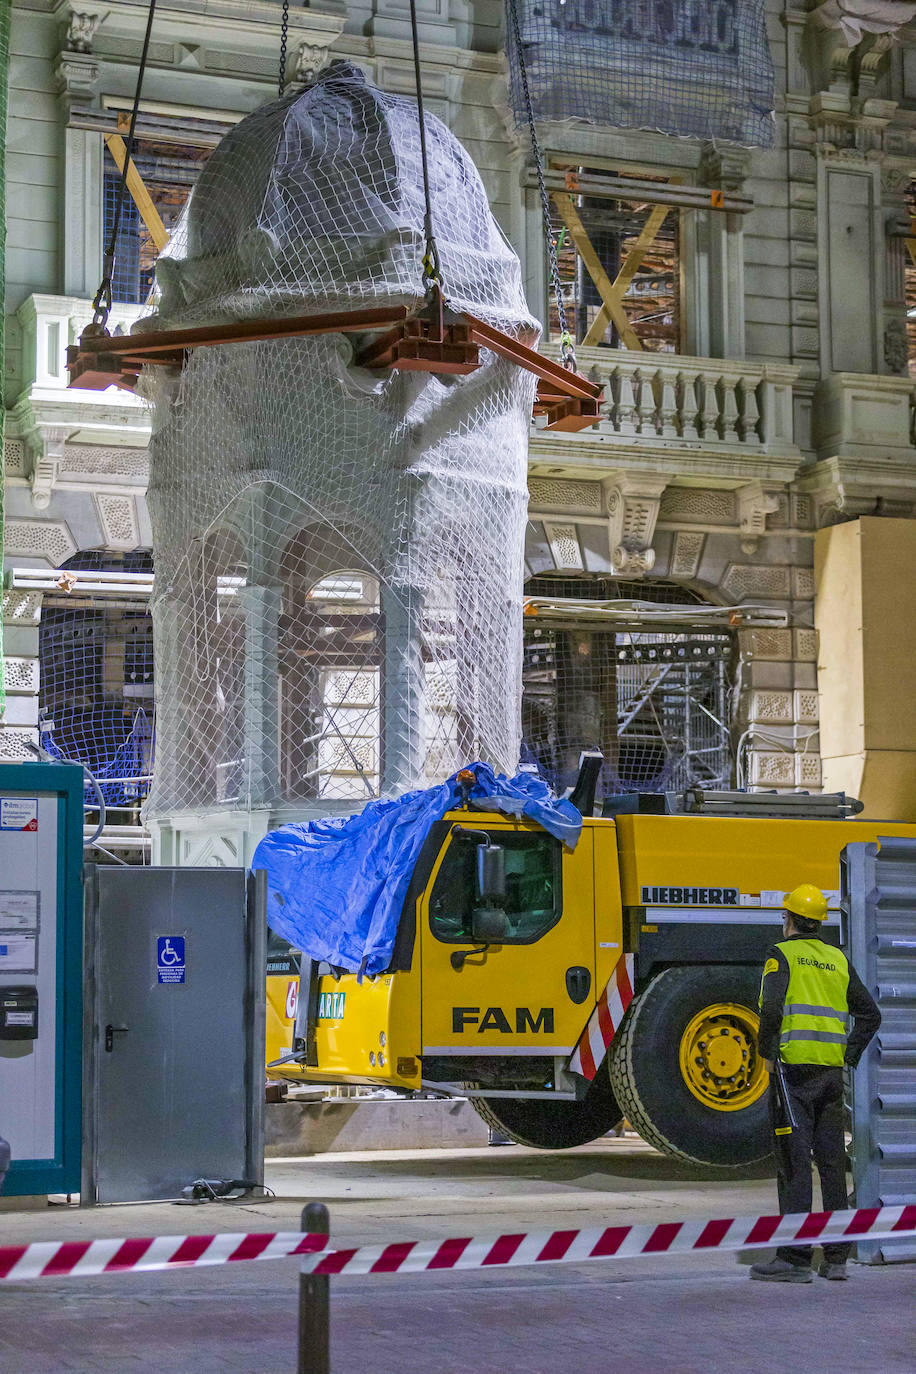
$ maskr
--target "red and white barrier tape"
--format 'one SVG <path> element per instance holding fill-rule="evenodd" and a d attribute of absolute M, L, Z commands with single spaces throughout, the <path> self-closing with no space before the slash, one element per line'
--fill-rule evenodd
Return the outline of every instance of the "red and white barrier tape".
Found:
<path fill-rule="evenodd" d="M 495 1237 L 467 1237 L 328 1250 L 329 1237 L 298 1232 L 259 1233 L 225 1233 L 217 1235 L 36 1243 L 20 1246 L 0 1246 L 0 1281 L 15 1282 L 41 1277 L 83 1277 L 108 1273 L 149 1271 L 299 1255 L 308 1271 L 326 1275 L 410 1272 L 629 1258 L 645 1255 L 694 1253 L 830 1241 L 881 1240 L 916 1234 L 916 1205 L 780 1216 L 678 1222 L 508 1234 Z"/>
<path fill-rule="evenodd" d="M 618 962 L 591 1016 L 569 1061 L 569 1069 L 592 1081 L 605 1057 L 610 1044 L 634 995 L 634 956 L 626 953 Z"/>
<path fill-rule="evenodd" d="M 916 1205 L 909 1206 L 752 1218 L 660 1223 L 648 1226 L 617 1226 L 576 1230 L 546 1231 L 488 1237 L 367 1246 L 349 1250 L 341 1249 L 303 1261 L 303 1266 L 318 1274 L 369 1274 L 553 1263 L 579 1263 L 590 1260 L 631 1258 L 644 1255 L 736 1250 L 832 1240 L 883 1239 L 916 1232 Z"/>
<path fill-rule="evenodd" d="M 194 1266 L 214 1265 L 243 1260 L 279 1258 L 327 1249 L 328 1236 L 298 1232 L 272 1233 L 224 1233 L 215 1235 L 35 1243 L 21 1246 L 0 1246 L 0 1281 L 16 1282 L 33 1278 L 93 1276 L 106 1273 L 151 1271 Z"/>

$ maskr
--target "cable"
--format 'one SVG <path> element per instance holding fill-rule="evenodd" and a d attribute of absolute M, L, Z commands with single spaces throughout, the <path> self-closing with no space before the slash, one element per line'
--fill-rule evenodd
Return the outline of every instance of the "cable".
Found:
<path fill-rule="evenodd" d="M 142 48 L 123 166 L 120 179 L 111 232 L 104 256 L 102 280 L 93 302 L 93 327 L 104 332 L 112 305 L 112 278 L 128 175 L 134 148 L 136 126 L 155 10 L 156 0 L 149 0 L 148 19 Z"/>
<path fill-rule="evenodd" d="M 95 791 L 99 805 L 99 820 L 95 832 L 89 840 L 84 840 L 84 848 L 93 847 L 105 827 L 107 815 L 105 801 L 99 783 L 88 767 L 82 765 L 84 774 Z"/>
<path fill-rule="evenodd" d="M 432 211 L 427 152 L 424 104 L 422 85 L 416 5 L 416 0 L 410 0 L 410 9 L 413 55 L 419 124 L 422 173 L 425 205 L 424 224 L 425 241 L 423 263 L 423 281 L 428 293 L 434 286 L 442 290 L 441 275 L 441 264 L 432 226 Z"/>
<path fill-rule="evenodd" d="M 283 0 L 281 27 L 281 35 L 278 84 L 278 96 L 283 98 L 286 81 L 286 67 L 288 36 L 289 14 L 289 0 Z"/>
<path fill-rule="evenodd" d="M 746 786 L 745 771 L 745 758 L 752 741 L 768 745 L 772 751 L 789 755 L 807 754 L 811 740 L 819 733 L 816 727 L 810 730 L 793 743 L 803 742 L 801 750 L 791 747 L 785 738 L 759 724 L 749 726 L 741 735 L 735 747 L 736 785 L 740 791 Z"/>
<path fill-rule="evenodd" d="M 526 108 L 527 120 L 542 209 L 543 227 L 549 266 L 560 329 L 561 356 L 564 366 L 576 371 L 577 365 L 574 343 L 568 325 L 563 299 L 557 251 L 550 228 L 550 205 L 543 170 L 543 159 L 537 135 L 521 32 L 515 0 L 507 0 L 508 13 L 512 24 L 517 66 Z"/>
<path fill-rule="evenodd" d="M 95 792 L 98 801 L 99 821 L 96 830 L 89 840 L 84 839 L 84 849 L 95 845 L 105 826 L 107 813 L 105 801 L 98 781 L 88 767 L 78 760 L 71 759 L 64 755 L 55 756 L 51 754 L 40 745 L 28 740 L 25 743 L 41 762 L 73 764 L 83 769 L 84 776 L 89 782 Z"/>

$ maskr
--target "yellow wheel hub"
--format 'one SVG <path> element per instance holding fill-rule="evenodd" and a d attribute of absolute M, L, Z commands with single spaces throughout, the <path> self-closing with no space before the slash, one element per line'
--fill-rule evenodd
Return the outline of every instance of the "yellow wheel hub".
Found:
<path fill-rule="evenodd" d="M 722 1111 L 737 1111 L 748 1107 L 760 1098 L 767 1085 L 767 1075 L 755 1049 L 759 1019 L 754 1011 L 735 1003 L 711 1004 L 694 1016 L 681 1036 L 679 1060 L 682 1077 L 693 1096 L 706 1106 Z"/>

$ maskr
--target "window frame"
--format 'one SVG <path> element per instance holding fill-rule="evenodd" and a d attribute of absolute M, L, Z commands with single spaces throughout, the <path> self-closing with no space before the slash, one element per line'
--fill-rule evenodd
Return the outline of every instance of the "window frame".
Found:
<path fill-rule="evenodd" d="M 679 236 L 681 340 L 680 357 L 742 359 L 746 355 L 744 228 L 744 215 L 699 209 L 694 213 L 681 213 Z M 697 141 L 637 130 L 571 128 L 556 121 L 544 121 L 542 143 L 544 162 L 554 167 L 562 164 L 677 178 L 682 186 L 703 189 L 726 185 L 747 200 L 748 156 L 746 150 L 729 149 L 727 168 L 716 152 Z M 531 155 L 519 150 L 516 162 L 522 194 L 519 209 L 512 221 L 513 236 L 522 254 L 524 279 L 530 307 L 543 326 L 543 340 L 556 349 L 558 338 L 549 332 L 551 284 L 543 231 L 543 212 Z M 601 352 L 613 353 L 606 345 Z"/>
<path fill-rule="evenodd" d="M 658 180 L 661 187 L 666 181 L 691 186 L 696 184 L 696 175 L 679 167 L 603 156 L 587 156 L 577 153 L 563 154 L 553 151 L 547 160 L 548 170 L 562 172 L 570 168 L 585 177 L 589 172 L 619 176 L 625 186 L 626 178 Z M 687 261 L 688 251 L 693 251 L 695 240 L 688 230 L 690 216 L 683 206 L 672 206 L 667 213 L 676 217 L 675 291 L 677 340 L 673 350 L 643 349 L 647 354 L 673 357 L 686 354 L 691 330 L 689 319 L 696 302 L 688 293 L 688 276 Z M 547 326 L 549 335 L 552 283 L 547 281 Z M 590 190 L 589 195 L 592 199 L 606 199 L 610 205 L 622 203 L 610 193 L 604 197 L 596 195 Z M 612 352 L 625 347 L 622 343 L 615 345 L 602 341 L 595 345 Z M 571 303 L 567 308 L 568 315 L 575 312 L 576 306 Z M 553 215 L 559 214 L 551 196 Z M 626 314 L 626 293 L 621 304 Z M 577 260 L 581 261 L 581 256 L 573 245 Z M 585 275 L 589 276 L 587 267 L 582 263 Z M 605 334 L 612 328 L 609 320 Z M 649 205 L 649 214 L 657 207 Z M 625 256 L 618 270 L 625 266 Z"/>
<path fill-rule="evenodd" d="M 556 928 L 564 915 L 563 884 L 563 842 L 545 830 L 522 830 L 495 828 L 491 826 L 465 827 L 456 824 L 451 830 L 430 886 L 428 902 L 428 924 L 431 935 L 439 943 L 447 945 L 476 945 L 481 943 L 468 931 L 454 937 L 447 937 L 437 931 L 433 903 L 437 887 L 442 877 L 454 844 L 462 843 L 474 850 L 479 846 L 470 843 L 470 835 L 484 833 L 488 835 L 491 843 L 509 848 L 505 841 L 539 842 L 549 845 L 553 859 L 554 895 L 554 912 L 552 920 L 536 933 L 525 938 L 509 938 L 491 942 L 503 946 L 522 946 L 535 944 Z M 463 834 L 469 838 L 462 840 Z"/>

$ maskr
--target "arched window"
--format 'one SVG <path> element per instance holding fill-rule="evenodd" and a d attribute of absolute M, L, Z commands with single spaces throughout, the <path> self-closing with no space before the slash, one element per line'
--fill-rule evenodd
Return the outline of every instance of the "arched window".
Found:
<path fill-rule="evenodd" d="M 132 596 L 127 583 L 117 591 L 99 589 L 87 595 L 73 589 L 66 576 L 67 572 L 120 573 L 153 573 L 152 553 L 140 550 L 123 554 L 99 550 L 79 552 L 61 566 L 60 592 L 45 593 L 39 632 L 40 689 L 39 694 L 40 744 L 53 756 L 84 763 L 100 782 L 107 806 L 135 812 L 148 792 L 152 766 L 152 733 L 154 702 L 154 679 L 152 622 L 145 593 Z"/>
<path fill-rule="evenodd" d="M 331 552 L 327 544 L 321 549 L 324 558 L 316 558 L 316 539 L 313 531 L 292 542 L 284 562 L 284 602 L 279 634 L 281 757 L 284 796 L 288 799 L 344 800 L 365 801 L 380 794 L 383 626 L 378 578 L 363 569 L 343 566 L 314 576 Z"/>

